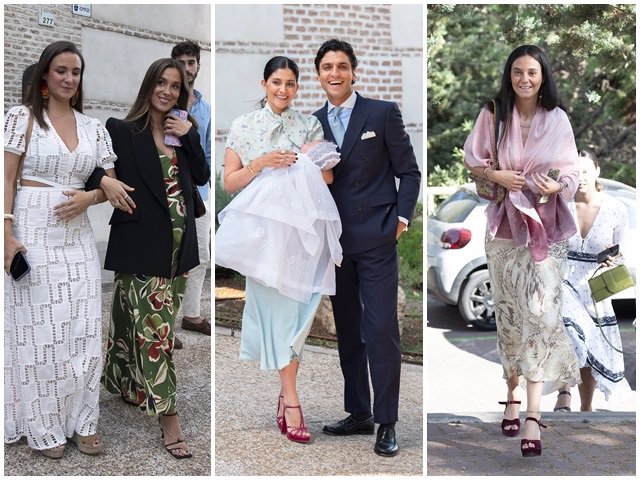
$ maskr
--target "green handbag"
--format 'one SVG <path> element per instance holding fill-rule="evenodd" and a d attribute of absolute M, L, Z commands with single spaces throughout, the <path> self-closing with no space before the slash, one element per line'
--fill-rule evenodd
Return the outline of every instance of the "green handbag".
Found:
<path fill-rule="evenodd" d="M 596 276 L 594 275 L 603 267 L 599 267 L 588 281 L 592 294 L 593 304 L 598 326 L 603 337 L 612 349 L 624 355 L 635 356 L 635 352 L 625 352 L 614 346 L 604 333 L 603 327 L 598 310 L 598 303 L 615 294 L 635 286 L 633 279 L 625 265 L 620 264 Z"/>
<path fill-rule="evenodd" d="M 632 277 L 625 265 L 620 264 L 596 276 L 595 275 L 599 269 L 597 269 L 593 276 L 587 281 L 592 292 L 592 296 L 595 302 L 600 302 L 611 296 L 634 286 L 634 282 Z"/>

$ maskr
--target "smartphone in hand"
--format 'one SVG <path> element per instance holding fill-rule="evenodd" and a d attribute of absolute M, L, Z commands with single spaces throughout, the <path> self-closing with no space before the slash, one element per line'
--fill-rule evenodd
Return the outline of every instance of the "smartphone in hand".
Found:
<path fill-rule="evenodd" d="M 15 281 L 21 280 L 31 269 L 31 268 L 24 255 L 20 250 L 15 255 L 12 261 L 10 268 L 10 274 Z"/>
<path fill-rule="evenodd" d="M 178 137 L 174 135 L 168 134 L 164 138 L 165 145 L 174 146 L 180 146 L 182 145 Z M 172 109 L 168 112 L 177 116 L 183 121 L 187 120 L 188 114 L 189 113 L 185 110 L 176 109 Z"/>
<path fill-rule="evenodd" d="M 597 254 L 597 261 L 598 263 L 602 263 L 606 261 L 609 256 L 614 257 L 618 255 L 619 253 L 619 246 L 620 245 L 616 244 L 612 246 L 605 249 Z"/>
<path fill-rule="evenodd" d="M 554 180 L 557 180 L 559 175 L 559 169 L 550 169 L 547 174 L 548 177 Z M 544 194 L 546 195 L 542 195 L 539 199 L 539 203 L 543 204 L 547 202 L 549 198 L 549 194 Z"/>

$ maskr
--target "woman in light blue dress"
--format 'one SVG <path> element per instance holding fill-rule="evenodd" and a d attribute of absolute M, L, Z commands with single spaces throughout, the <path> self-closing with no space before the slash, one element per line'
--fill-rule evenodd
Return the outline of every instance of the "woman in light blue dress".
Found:
<path fill-rule="evenodd" d="M 280 431 L 290 440 L 303 443 L 310 442 L 310 433 L 304 423 L 296 386 L 296 378 L 303 345 L 311 327 L 322 294 L 335 294 L 335 265 L 340 263 L 342 256 L 339 240 L 341 229 L 338 212 L 327 186 L 333 180 L 332 167 L 340 160 L 334 145 L 324 142 L 310 146 L 310 142 L 323 140 L 323 129 L 316 117 L 303 115 L 289 107 L 298 89 L 299 67 L 287 57 L 273 57 L 265 66 L 262 85 L 266 93 L 262 108 L 238 117 L 231 125 L 226 145 L 224 161 L 224 189 L 230 193 L 242 190 L 219 216 L 220 226 L 216 234 L 216 264 L 237 270 L 246 277 L 246 302 L 243 314 L 240 359 L 259 360 L 262 370 L 278 369 L 281 382 L 276 419 Z"/>

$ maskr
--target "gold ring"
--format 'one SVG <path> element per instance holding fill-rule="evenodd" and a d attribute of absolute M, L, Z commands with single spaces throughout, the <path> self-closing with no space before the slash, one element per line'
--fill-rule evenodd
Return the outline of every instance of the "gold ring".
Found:
<path fill-rule="evenodd" d="M 120 206 L 120 202 L 118 201 L 117 201 L 114 203 L 114 207 L 116 207 Z"/>

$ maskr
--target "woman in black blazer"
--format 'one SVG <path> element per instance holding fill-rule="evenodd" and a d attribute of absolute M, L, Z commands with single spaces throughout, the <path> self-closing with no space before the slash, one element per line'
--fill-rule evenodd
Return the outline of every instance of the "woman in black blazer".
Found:
<path fill-rule="evenodd" d="M 104 268 L 114 271 L 114 295 L 106 361 L 102 382 L 110 393 L 119 393 L 126 402 L 137 405 L 151 415 L 158 415 L 167 451 L 177 458 L 192 457 L 182 435 L 176 409 L 176 376 L 172 356 L 175 320 L 185 288 L 187 272 L 199 264 L 193 197 L 194 184 L 203 185 L 209 180 L 210 172 L 200 145 L 198 131 L 191 117 L 170 113 L 171 109 L 187 110 L 188 91 L 186 75 L 178 62 L 169 58 L 157 60 L 150 66 L 144 78 L 134 105 L 124 120 L 110 118 L 106 123 L 117 158 L 116 173 L 119 179 L 135 189 L 129 195 L 112 202 L 115 209 L 110 221 L 111 226 Z M 180 146 L 171 146 L 165 135 L 171 135 L 179 139 Z"/>

